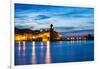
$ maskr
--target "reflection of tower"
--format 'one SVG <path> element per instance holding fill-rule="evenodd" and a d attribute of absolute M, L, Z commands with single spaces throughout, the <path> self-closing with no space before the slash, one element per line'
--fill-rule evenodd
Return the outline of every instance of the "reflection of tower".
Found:
<path fill-rule="evenodd" d="M 52 23 L 50 26 L 50 41 L 54 40 L 53 39 L 53 37 L 54 33 L 53 35 L 54 31 Z"/>

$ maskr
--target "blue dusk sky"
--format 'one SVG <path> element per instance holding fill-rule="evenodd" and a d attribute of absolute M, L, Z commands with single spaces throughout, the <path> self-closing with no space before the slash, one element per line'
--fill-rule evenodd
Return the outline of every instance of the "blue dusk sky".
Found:
<path fill-rule="evenodd" d="M 49 28 L 50 24 L 53 24 L 54 26 L 55 31 L 60 32 L 75 32 L 73 33 L 78 32 L 78 33 L 81 32 L 92 32 L 93 34 L 94 28 L 94 8 L 77 7 L 61 6 L 56 6 L 42 5 L 26 4 L 15 4 L 15 12 L 14 23 L 16 28 L 23 29 L 27 29 L 25 28 L 33 30 L 48 28 Z"/>

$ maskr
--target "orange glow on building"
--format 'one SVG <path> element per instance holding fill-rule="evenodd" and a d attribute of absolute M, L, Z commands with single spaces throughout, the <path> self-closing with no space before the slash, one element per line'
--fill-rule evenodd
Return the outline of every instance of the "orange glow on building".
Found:
<path fill-rule="evenodd" d="M 21 35 L 16 35 L 15 38 L 15 40 L 19 40 L 17 41 L 21 40 Z"/>

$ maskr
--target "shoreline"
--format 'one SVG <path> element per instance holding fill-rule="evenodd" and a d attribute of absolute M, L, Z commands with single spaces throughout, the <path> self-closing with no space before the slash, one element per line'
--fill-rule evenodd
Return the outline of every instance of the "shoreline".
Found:
<path fill-rule="evenodd" d="M 86 40 L 55 40 L 49 41 L 51 40 L 46 41 L 38 40 L 13 40 L 16 42 L 24 42 L 22 41 L 29 42 L 35 41 L 38 42 L 46 42 L 50 41 L 50 42 L 63 41 L 84 41 L 91 40 L 95 40 L 93 39 L 88 39 Z"/>

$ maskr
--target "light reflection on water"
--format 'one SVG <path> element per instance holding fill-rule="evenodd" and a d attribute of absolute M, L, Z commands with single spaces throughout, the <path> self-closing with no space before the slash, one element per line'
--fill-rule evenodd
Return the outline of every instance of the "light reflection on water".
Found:
<path fill-rule="evenodd" d="M 93 60 L 94 56 L 93 54 L 94 50 L 93 47 L 94 49 L 93 45 L 94 47 L 94 41 L 64 41 L 48 42 L 50 41 L 46 42 L 28 42 L 22 41 L 24 42 L 16 42 L 15 45 L 15 65 L 20 65 L 35 64 L 44 64 L 44 63 L 46 64 L 51 63 L 66 62 L 82 61 L 89 61 Z"/>
<path fill-rule="evenodd" d="M 19 41 L 18 44 L 18 56 L 20 56 L 21 46 Z"/>
<path fill-rule="evenodd" d="M 32 64 L 35 64 L 36 63 L 35 59 L 36 61 L 35 52 L 35 42 L 32 42 Z"/>
<path fill-rule="evenodd" d="M 50 42 L 48 40 L 47 45 L 46 56 L 46 61 L 47 65 L 48 63 L 52 63 L 51 62 L 50 58 L 51 60 L 50 55 Z"/>
<path fill-rule="evenodd" d="M 23 56 L 25 56 L 26 44 L 25 40 L 24 42 L 23 40 Z"/>

